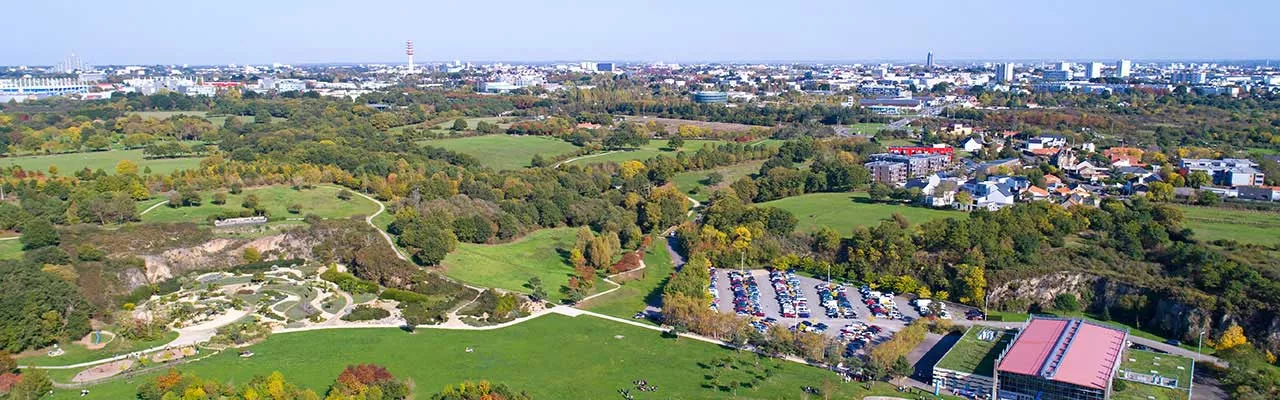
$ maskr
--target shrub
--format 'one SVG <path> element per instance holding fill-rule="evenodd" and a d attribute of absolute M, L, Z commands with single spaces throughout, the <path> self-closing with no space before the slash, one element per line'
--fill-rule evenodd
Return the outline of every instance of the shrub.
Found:
<path fill-rule="evenodd" d="M 403 303 L 415 303 L 413 302 L 427 303 L 431 301 L 431 300 L 428 296 L 414 292 L 392 288 L 386 288 L 379 296 L 380 298 L 388 300 L 394 300 Z"/>
<path fill-rule="evenodd" d="M 384 309 L 365 305 L 359 305 L 348 314 L 340 318 L 345 321 L 360 321 L 379 320 L 390 316 L 390 312 Z"/>

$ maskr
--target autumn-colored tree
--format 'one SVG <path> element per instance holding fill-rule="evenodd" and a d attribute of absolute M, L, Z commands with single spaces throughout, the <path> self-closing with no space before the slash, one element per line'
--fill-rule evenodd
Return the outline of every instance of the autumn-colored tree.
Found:
<path fill-rule="evenodd" d="M 115 169 L 116 174 L 121 175 L 135 175 L 139 172 L 139 168 L 137 164 L 130 160 L 122 160 L 116 164 Z"/>

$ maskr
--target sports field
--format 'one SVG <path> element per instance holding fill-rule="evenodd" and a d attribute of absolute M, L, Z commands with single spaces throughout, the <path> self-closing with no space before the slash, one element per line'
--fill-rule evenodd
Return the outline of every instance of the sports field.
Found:
<path fill-rule="evenodd" d="M 639 399 L 713 399 L 730 398 L 753 399 L 803 399 L 802 386 L 822 387 L 824 381 L 831 381 L 832 398 L 859 398 L 867 394 L 894 394 L 890 385 L 880 382 L 869 392 L 858 383 L 843 384 L 834 374 L 819 368 L 761 358 L 762 381 L 755 387 L 724 391 L 708 387 L 712 361 L 728 357 L 755 357 L 696 340 L 663 338 L 659 332 L 588 316 L 570 317 L 553 314 L 498 330 L 470 331 L 420 329 L 412 334 L 391 328 L 337 329 L 278 334 L 251 348 L 253 357 L 240 358 L 236 351 L 227 351 L 210 358 L 177 367 L 180 371 L 241 385 L 254 376 L 280 371 L 289 381 L 322 393 L 346 365 L 358 363 L 384 364 L 393 375 L 412 379 L 418 398 L 425 398 L 449 384 L 482 379 L 527 391 L 536 399 L 621 399 L 618 389 L 633 388 L 632 381 L 642 379 L 659 388 L 657 393 L 630 392 Z M 166 370 L 162 368 L 151 374 L 113 381 L 88 388 L 92 399 L 132 399 L 140 382 Z M 52 399 L 80 399 L 79 389 L 57 389 Z"/>
<path fill-rule="evenodd" d="M 448 276 L 480 287 L 495 287 L 529 294 L 529 289 L 524 286 L 530 278 L 536 276 L 540 278 L 546 291 L 553 300 L 563 299 L 560 289 L 573 273 L 573 268 L 567 261 L 567 254 L 561 254 L 559 250 L 572 247 L 575 240 L 577 228 L 555 228 L 535 231 L 513 242 L 495 245 L 460 243 L 455 251 L 448 254 L 442 263 Z M 609 285 L 598 280 L 595 287 L 599 290 Z"/>
<path fill-rule="evenodd" d="M 915 225 L 939 218 L 958 217 L 962 218 L 966 215 L 959 211 L 943 210 L 896 204 L 874 203 L 870 201 L 866 193 L 819 193 L 802 195 L 763 203 L 761 205 L 781 208 L 789 211 L 799 219 L 798 230 L 808 232 L 814 231 L 823 226 L 829 226 L 842 233 L 846 233 L 858 226 L 874 226 L 885 220 L 890 220 L 895 212 L 901 214 Z"/>
<path fill-rule="evenodd" d="M 707 170 L 682 172 L 676 175 L 672 180 L 682 192 L 699 201 L 706 201 L 715 190 L 729 185 L 741 178 L 758 172 L 764 160 L 756 160 Z M 706 180 L 711 173 L 720 173 L 723 177 L 722 183 L 712 186 L 707 185 Z"/>
<path fill-rule="evenodd" d="M 1184 212 L 1184 225 L 1195 232 L 1195 237 L 1202 241 L 1212 241 L 1222 239 L 1252 244 L 1273 245 L 1280 243 L 1280 236 L 1276 236 L 1280 229 L 1280 213 L 1260 211 L 1190 206 L 1181 206 L 1177 206 Z"/>
<path fill-rule="evenodd" d="M 110 174 L 114 174 L 116 165 L 123 160 L 131 160 L 137 164 L 141 173 L 144 168 L 150 167 L 153 174 L 164 174 L 181 169 L 189 169 L 198 166 L 201 158 L 197 157 L 157 159 L 149 159 L 145 158 L 141 149 L 117 150 L 50 155 L 11 157 L 0 159 L 0 166 L 8 167 L 16 164 L 27 170 L 48 172 L 50 166 L 56 165 L 60 175 L 69 175 L 81 169 L 86 168 L 93 170 L 101 169 Z"/>
<path fill-rule="evenodd" d="M 484 165 L 499 170 L 517 169 L 527 167 L 535 154 L 542 154 L 545 158 L 574 151 L 577 147 L 567 142 L 549 137 L 527 136 L 514 136 L 503 134 L 490 135 L 459 138 L 425 140 L 418 143 L 442 148 L 474 156 Z"/>
<path fill-rule="evenodd" d="M 623 285 L 618 290 L 580 304 L 582 308 L 608 315 L 624 318 L 631 318 L 634 314 L 643 310 L 649 304 L 659 305 L 662 288 L 674 270 L 674 266 L 663 242 L 666 237 L 656 237 L 644 256 L 645 270 L 623 275 L 630 277 L 630 281 L 621 277 L 613 279 Z M 648 320 L 636 320 L 643 323 Z"/>
<path fill-rule="evenodd" d="M 857 123 L 846 125 L 850 134 L 859 135 L 857 134 L 873 136 L 881 130 L 887 128 L 887 124 L 881 123 Z"/>
<path fill-rule="evenodd" d="M 625 150 L 585 158 L 572 162 L 575 164 L 584 164 L 605 163 L 610 162 L 617 163 L 632 160 L 644 160 L 655 157 L 660 154 L 674 157 L 678 151 L 666 147 L 667 140 L 655 139 L 648 144 L 635 149 Z M 715 140 L 686 140 L 684 144 L 679 150 L 688 153 L 692 153 L 705 146 L 718 144 L 726 142 Z"/>
<path fill-rule="evenodd" d="M 1000 352 L 1011 342 L 1014 336 L 1014 332 L 1010 331 L 1003 332 L 997 329 L 990 329 L 982 327 L 971 327 L 935 365 L 939 368 L 943 368 L 958 372 L 973 373 L 984 376 L 993 376 L 995 361 L 998 357 Z M 984 330 L 993 334 L 993 340 L 981 340 L 980 335 Z"/>
<path fill-rule="evenodd" d="M 309 213 L 324 218 L 343 218 L 359 215 L 369 215 L 377 211 L 377 205 L 361 197 L 353 195 L 350 200 L 339 200 L 336 195 L 342 189 L 331 186 L 318 186 L 312 189 L 296 190 L 287 186 L 270 186 L 258 188 L 247 188 L 240 194 L 228 194 L 226 204 L 218 205 L 212 203 L 213 191 L 201 192 L 202 204 L 196 207 L 169 208 L 166 203 L 141 216 L 143 222 L 184 222 L 205 223 L 212 216 L 238 212 L 244 209 L 242 205 L 244 198 L 250 194 L 256 194 L 259 198 L 260 206 L 266 210 L 271 218 L 302 218 Z M 165 199 L 152 199 L 137 203 L 140 212 Z M 299 214 L 290 214 L 286 208 L 295 203 L 304 206 Z"/>

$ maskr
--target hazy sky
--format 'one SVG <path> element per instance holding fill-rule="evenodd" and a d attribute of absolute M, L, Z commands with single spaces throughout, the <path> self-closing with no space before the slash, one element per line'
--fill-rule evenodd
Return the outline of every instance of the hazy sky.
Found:
<path fill-rule="evenodd" d="M 1280 58 L 1280 37 L 1273 18 L 1280 13 L 1280 0 L 1191 1 L 1187 0 L 913 0 L 731 0 L 461 0 L 375 1 L 300 0 L 120 0 L 114 1 L 44 0 L 11 2 L 5 6 L 4 29 L 0 37 L 0 65 L 52 65 L 74 51 L 89 63 L 183 64 L 361 62 L 403 62 L 403 41 L 415 40 L 418 60 L 496 60 L 519 61 L 578 60 L 656 61 L 919 60 L 931 49 L 938 61 L 985 59 L 1249 59 Z"/>

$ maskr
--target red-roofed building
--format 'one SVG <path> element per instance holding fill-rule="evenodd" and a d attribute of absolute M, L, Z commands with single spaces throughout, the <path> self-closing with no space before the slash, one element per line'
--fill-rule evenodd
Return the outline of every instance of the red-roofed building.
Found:
<path fill-rule="evenodd" d="M 1078 319 L 1036 318 L 1031 319 L 996 363 L 996 393 L 1000 400 L 1078 400 L 1109 399 L 1111 392 L 1111 382 L 1119 367 L 1127 339 L 1126 331 Z"/>

